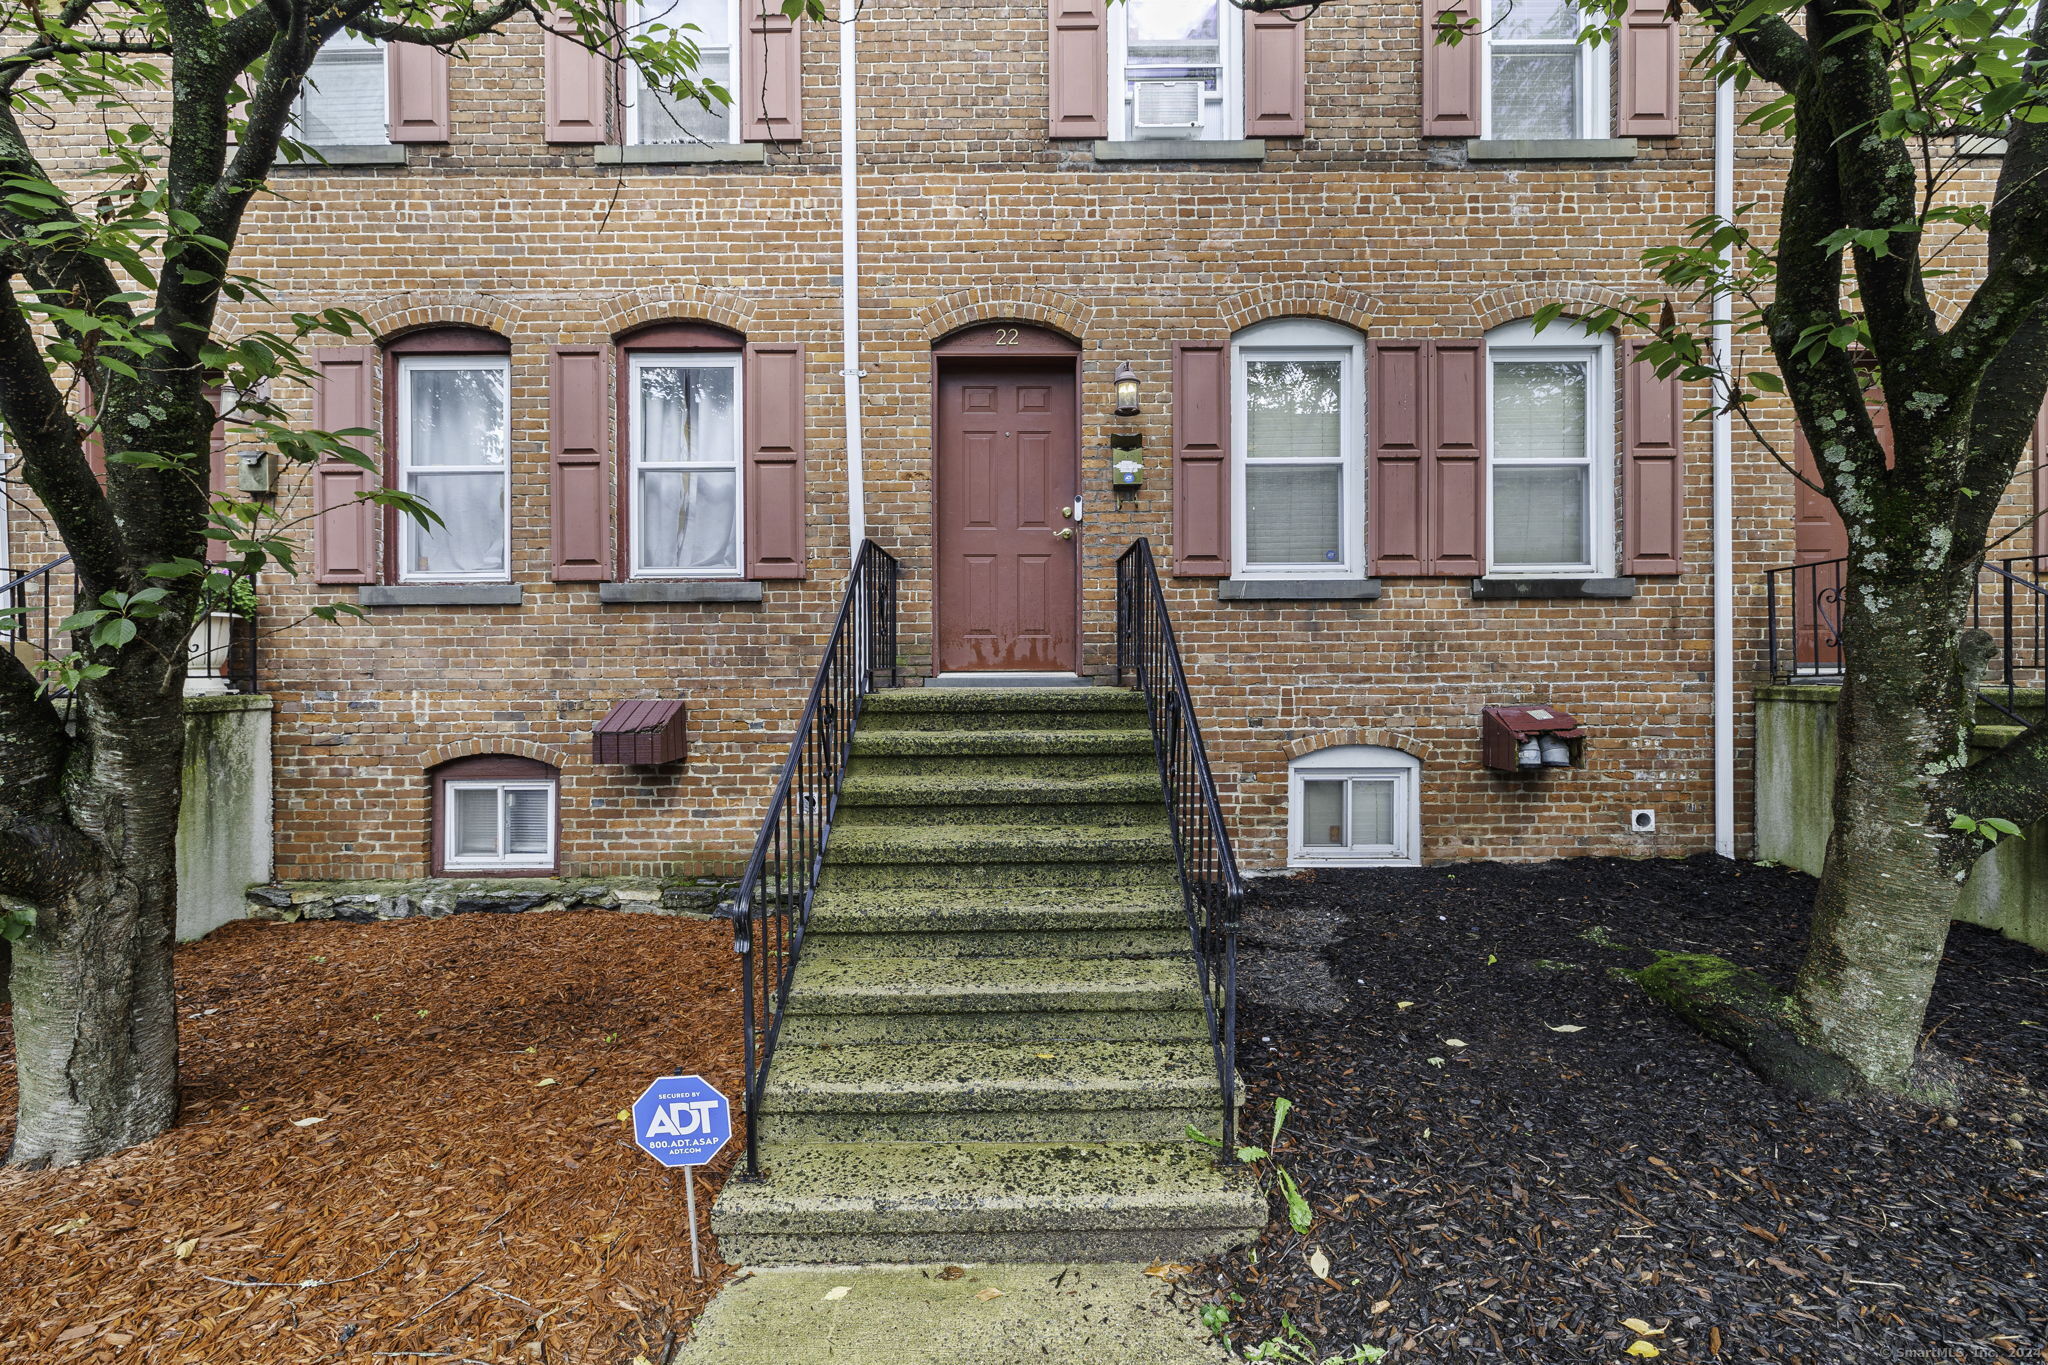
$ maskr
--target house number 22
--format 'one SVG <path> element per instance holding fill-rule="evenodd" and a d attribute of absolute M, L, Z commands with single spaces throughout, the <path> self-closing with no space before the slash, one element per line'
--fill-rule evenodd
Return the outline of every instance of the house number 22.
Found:
<path fill-rule="evenodd" d="M 997 328 L 994 335 L 995 337 L 994 344 L 1000 346 L 1015 346 L 1020 344 L 1020 330 L 1016 328 Z"/>

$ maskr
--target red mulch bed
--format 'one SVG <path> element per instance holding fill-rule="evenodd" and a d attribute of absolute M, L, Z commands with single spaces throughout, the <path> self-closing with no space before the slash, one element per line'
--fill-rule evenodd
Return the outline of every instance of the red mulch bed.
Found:
<path fill-rule="evenodd" d="M 681 1178 L 639 1153 L 618 1113 L 656 1076 L 699 1072 L 734 1097 L 739 1085 L 735 957 L 726 925 L 589 911 L 370 924 L 235 924 L 178 953 L 184 1108 L 179 1125 L 153 1142 L 103 1161 L 42 1173 L 0 1170 L 0 1361 L 22 1364 L 106 1360 L 278 1365 L 317 1361 L 626 1363 L 641 1355 L 658 1365 L 727 1273 L 705 1228 L 706 1278 L 691 1278 Z M 0 1150 L 10 1138 L 14 1113 L 11 1020 L 0 1011 Z M 737 1140 L 699 1179 L 699 1221 L 740 1148 Z"/>

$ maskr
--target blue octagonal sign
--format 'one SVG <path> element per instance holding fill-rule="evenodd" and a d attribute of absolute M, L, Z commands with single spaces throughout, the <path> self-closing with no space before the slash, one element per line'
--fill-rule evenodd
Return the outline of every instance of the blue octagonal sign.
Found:
<path fill-rule="evenodd" d="M 632 1117 L 637 1145 L 668 1167 L 691 1167 L 708 1164 L 731 1138 L 731 1116 L 727 1099 L 700 1076 L 673 1076 L 654 1081 L 632 1106 Z"/>

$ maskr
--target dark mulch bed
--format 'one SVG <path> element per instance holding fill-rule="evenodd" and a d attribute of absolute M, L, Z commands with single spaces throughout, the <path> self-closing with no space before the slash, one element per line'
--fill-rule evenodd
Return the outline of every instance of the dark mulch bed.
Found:
<path fill-rule="evenodd" d="M 1324 1358 L 1365 1342 L 1389 1349 L 1388 1362 L 1619 1361 L 1639 1338 L 1625 1318 L 1663 1331 L 1648 1339 L 1670 1362 L 2035 1361 L 2048 1353 L 2048 955 L 1965 925 L 1955 927 L 1929 1021 L 1935 1043 L 1962 1066 L 1966 1088 L 1952 1115 L 1877 1104 L 1805 1104 L 1767 1086 L 1727 1052 L 1701 1039 L 1610 970 L 1650 962 L 1650 947 L 1719 953 L 1782 979 L 1795 962 L 1814 882 L 1800 874 L 1701 857 L 1679 863 L 1601 859 L 1312 874 L 1257 884 L 1245 932 L 1240 1067 L 1249 1087 L 1247 1139 L 1262 1140 L 1278 1095 L 1298 1105 L 1279 1154 L 1307 1190 L 1317 1221 L 1304 1237 L 1277 1218 L 1257 1246 L 1205 1266 L 1183 1286 L 1217 1285 L 1241 1349 L 1282 1334 L 1285 1314 Z M 1318 1248 L 1330 1261 L 1327 1281 L 1310 1268 Z"/>

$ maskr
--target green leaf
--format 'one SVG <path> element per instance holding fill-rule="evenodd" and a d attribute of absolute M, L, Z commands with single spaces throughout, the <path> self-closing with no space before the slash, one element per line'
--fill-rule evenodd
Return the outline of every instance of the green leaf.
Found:
<path fill-rule="evenodd" d="M 1297 1234 L 1306 1234 L 1311 1228 L 1313 1221 L 1312 1211 L 1294 1178 L 1285 1168 L 1275 1167 L 1276 1172 L 1288 1213 L 1289 1224 Z"/>

